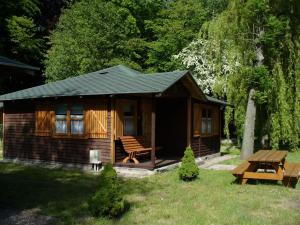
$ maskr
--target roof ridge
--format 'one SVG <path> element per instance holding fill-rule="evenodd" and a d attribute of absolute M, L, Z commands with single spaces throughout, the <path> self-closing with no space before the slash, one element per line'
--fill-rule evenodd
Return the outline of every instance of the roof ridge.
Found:
<path fill-rule="evenodd" d="M 136 74 L 143 74 L 143 73 L 139 71 L 126 66 L 122 64 L 119 64 L 117 65 L 109 68 L 119 68 L 124 71 L 127 72 L 132 72 Z"/>
<path fill-rule="evenodd" d="M 187 73 L 190 71 L 188 70 L 173 70 L 175 71 L 160 72 L 155 73 L 151 73 L 141 74 L 144 75 L 159 75 L 163 74 L 178 73 Z"/>

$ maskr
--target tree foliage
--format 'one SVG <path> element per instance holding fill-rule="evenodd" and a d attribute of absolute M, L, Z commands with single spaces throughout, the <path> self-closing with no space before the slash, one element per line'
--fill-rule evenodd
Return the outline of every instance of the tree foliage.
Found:
<path fill-rule="evenodd" d="M 235 106 L 234 120 L 237 127 L 237 137 L 242 138 L 248 93 L 251 88 L 256 88 L 255 102 L 258 108 L 256 131 L 257 143 L 264 137 L 268 136 L 272 148 L 278 149 L 284 145 L 293 149 L 297 148 L 299 141 L 300 124 L 299 95 L 299 81 L 300 77 L 299 70 L 299 19 L 300 8 L 298 1 L 285 1 L 281 0 L 271 1 L 252 0 L 244 1 L 232 0 L 227 9 L 211 21 L 207 22 L 201 29 L 198 42 L 215 43 L 212 48 L 201 47 L 199 53 L 195 53 L 193 48 L 187 52 L 180 53 L 183 57 L 183 62 L 186 66 L 193 65 L 196 69 L 199 64 L 195 58 L 199 57 L 210 63 L 210 67 L 216 69 L 207 71 L 208 75 L 214 79 L 209 88 L 216 95 L 227 97 L 229 102 Z M 195 70 L 196 75 L 201 83 L 205 77 Z M 230 69 L 227 74 L 221 68 L 228 63 Z M 229 122 L 232 109 L 228 109 L 226 117 Z M 259 57 L 263 63 L 257 67 Z"/>
<path fill-rule="evenodd" d="M 0 48 L 0 53 L 6 55 L 15 55 L 23 61 L 28 62 L 32 61 L 36 64 L 42 55 L 40 50 L 41 44 L 41 39 L 36 35 L 38 30 L 32 18 L 40 14 L 39 6 L 39 2 L 36 0 L 26 0 L 18 1 L 14 0 L 12 1 L 0 1 L 1 14 L 0 17 L 0 31 L 1 37 Z"/>
<path fill-rule="evenodd" d="M 149 65 L 151 71 L 169 71 L 178 69 L 178 64 L 176 60 L 172 60 L 172 55 L 176 54 L 195 38 L 199 29 L 207 18 L 207 12 L 199 0 L 178 0 L 176 1 L 169 1 L 163 9 L 159 12 L 158 17 L 153 20 L 147 22 L 147 27 L 153 34 L 154 41 L 149 43 L 149 48 L 147 64 Z"/>
<path fill-rule="evenodd" d="M 76 2 L 70 9 L 66 9 L 61 17 L 57 26 L 50 39 L 52 47 L 48 52 L 46 63 L 46 69 L 45 73 L 49 81 L 64 79 L 71 76 L 75 76 L 80 74 L 97 70 L 101 68 L 123 63 L 139 70 L 139 66 L 134 60 L 139 57 L 139 44 L 140 40 L 137 37 L 139 30 L 136 23 L 136 19 L 132 15 L 128 9 L 118 6 L 112 2 L 102 0 L 96 1 L 92 0 Z"/>
<path fill-rule="evenodd" d="M 58 18 L 60 13 L 61 8 L 68 4 L 72 0 L 57 0 L 53 1 L 43 0 L 40 1 L 36 0 L 12 0 L 8 1 L 0 0 L 0 6 L 1 10 L 0 19 L 0 54 L 28 63 L 32 65 L 42 66 L 43 56 L 47 47 L 46 42 L 47 36 Z"/>
<path fill-rule="evenodd" d="M 136 69 L 151 71 L 166 71 L 178 69 L 179 64 L 171 56 L 177 53 L 196 37 L 198 31 L 206 19 L 208 14 L 200 1 L 192 0 L 178 0 L 174 1 L 154 0 L 141 1 L 133 0 L 101 0 L 99 1 L 89 0 L 75 2 L 70 8 L 64 11 L 56 28 L 50 38 L 51 49 L 47 52 L 46 69 L 45 74 L 49 80 L 57 80 L 121 63 L 126 64 Z"/>

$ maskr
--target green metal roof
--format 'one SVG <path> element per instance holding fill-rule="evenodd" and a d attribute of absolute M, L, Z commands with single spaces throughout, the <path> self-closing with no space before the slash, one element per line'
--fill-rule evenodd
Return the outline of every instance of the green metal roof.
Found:
<path fill-rule="evenodd" d="M 160 73 L 144 74 L 138 71 L 129 68 L 122 65 L 116 66 L 94 72 L 71 78 L 34 87 L 10 93 L 0 96 L 0 101 L 18 100 L 25 99 L 34 99 L 52 97 L 83 96 L 89 96 L 123 94 L 161 93 L 165 91 L 183 77 L 189 73 L 188 71 L 177 71 Z M 205 96 L 208 101 L 218 104 L 227 105 L 227 103 L 218 99 L 209 96 Z"/>
<path fill-rule="evenodd" d="M 5 66 L 17 68 L 24 69 L 33 70 L 38 71 L 40 69 L 37 67 L 31 66 L 24 63 L 18 62 L 20 61 L 13 60 L 3 56 L 0 56 L 0 65 Z"/>
<path fill-rule="evenodd" d="M 143 74 L 137 71 L 121 65 L 116 66 L 83 75 L 62 80 L 11 93 L 0 96 L 0 101 L 41 98 L 52 97 L 75 96 L 107 95 L 116 94 L 130 94 L 153 93 L 162 93 L 171 86 L 188 73 L 188 71 L 177 71 L 161 73 L 147 74 Z"/>
<path fill-rule="evenodd" d="M 224 105 L 228 105 L 228 103 L 219 99 L 212 97 L 211 97 L 207 95 L 206 96 L 207 100 L 214 103 Z"/>

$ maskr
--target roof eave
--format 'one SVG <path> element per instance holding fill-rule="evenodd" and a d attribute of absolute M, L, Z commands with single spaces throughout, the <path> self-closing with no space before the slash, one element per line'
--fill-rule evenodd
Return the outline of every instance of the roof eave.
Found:
<path fill-rule="evenodd" d="M 39 71 L 40 69 L 40 68 L 32 66 L 26 65 L 19 65 L 11 63 L 0 62 L 0 65 L 11 67 L 15 68 L 24 69 L 35 71 Z"/>
<path fill-rule="evenodd" d="M 94 96 L 92 97 L 98 96 L 102 96 L 119 95 L 131 95 L 148 94 L 160 94 L 163 92 L 159 91 L 150 91 L 148 92 L 129 92 L 111 93 L 105 93 L 91 94 L 87 94 L 69 95 L 55 95 L 47 96 L 31 97 L 7 99 L 0 99 L 0 102 L 12 101 L 29 100 L 41 99 L 54 98 L 72 97 L 79 97 L 83 96 L 85 97 Z"/>

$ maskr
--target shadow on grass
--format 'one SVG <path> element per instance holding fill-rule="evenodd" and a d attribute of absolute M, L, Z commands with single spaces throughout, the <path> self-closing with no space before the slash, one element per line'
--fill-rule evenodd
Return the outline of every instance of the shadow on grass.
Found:
<path fill-rule="evenodd" d="M 39 208 L 42 214 L 50 215 L 58 218 L 64 222 L 67 223 L 77 218 L 89 216 L 87 201 L 95 192 L 100 185 L 99 179 L 99 175 L 91 175 L 77 171 L 73 171 L 58 169 L 49 169 L 33 167 L 28 167 L 11 164 L 0 164 L 0 206 L 5 207 L 10 207 L 18 209 L 24 209 Z M 144 179 L 131 180 L 121 180 L 121 185 L 122 191 L 126 194 L 134 193 L 147 195 L 153 189 L 155 184 Z"/>
<path fill-rule="evenodd" d="M 264 185 L 279 186 L 283 186 L 282 182 L 274 180 L 260 180 L 252 179 L 248 179 L 247 183 L 243 185 L 254 185 L 252 186 L 259 185 Z M 234 179 L 233 181 L 232 179 L 231 185 L 242 185 L 239 181 L 238 179 Z"/>

